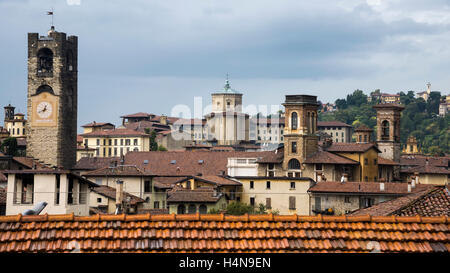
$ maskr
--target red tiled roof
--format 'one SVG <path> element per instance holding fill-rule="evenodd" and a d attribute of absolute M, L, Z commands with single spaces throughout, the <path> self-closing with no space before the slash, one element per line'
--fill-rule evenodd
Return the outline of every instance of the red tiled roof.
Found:
<path fill-rule="evenodd" d="M 372 148 L 376 149 L 376 151 L 380 152 L 376 145 L 372 143 L 333 143 L 331 146 L 326 149 L 327 151 L 332 152 L 356 152 L 360 153 L 361 152 L 365 152 L 370 149 Z"/>
<path fill-rule="evenodd" d="M 234 180 L 234 179 L 224 177 L 216 175 L 206 175 L 204 176 L 194 176 L 195 179 L 201 181 L 203 181 L 207 183 L 212 183 L 221 186 L 240 186 L 243 184 L 239 182 Z"/>
<path fill-rule="evenodd" d="M 96 170 L 102 168 L 107 167 L 114 164 L 116 165 L 119 164 L 120 158 L 118 157 L 82 157 L 77 162 L 74 168 L 72 169 L 79 170 Z"/>
<path fill-rule="evenodd" d="M 313 164 L 319 163 L 324 164 L 344 164 L 359 165 L 359 162 L 328 152 L 324 151 L 319 151 L 306 159 L 304 163 Z"/>
<path fill-rule="evenodd" d="M 112 125 L 114 128 L 114 124 L 105 122 L 93 122 L 80 126 L 85 128 L 90 127 L 101 127 L 107 125 Z"/>
<path fill-rule="evenodd" d="M 450 173 L 450 171 L 445 169 L 445 168 L 434 166 L 428 164 L 423 166 L 418 166 L 406 169 L 400 170 L 400 172 L 405 173 L 417 173 L 415 172 L 422 174 L 438 174 L 449 175 Z"/>
<path fill-rule="evenodd" d="M 181 203 L 179 202 L 188 203 L 195 202 L 214 203 L 218 202 L 224 195 L 215 191 L 216 190 L 210 187 L 203 188 L 198 188 L 193 190 L 189 189 L 178 189 L 170 193 L 167 199 L 167 203 Z"/>
<path fill-rule="evenodd" d="M 343 122 L 337 121 L 319 121 L 317 124 L 318 127 L 336 126 L 339 127 L 352 127 L 352 126 L 347 124 Z"/>
<path fill-rule="evenodd" d="M 32 169 L 34 164 L 34 167 L 37 169 L 47 169 L 49 168 L 40 163 L 36 160 L 35 159 L 34 161 L 32 157 L 13 157 L 13 160 L 22 165 L 30 169 Z"/>
<path fill-rule="evenodd" d="M 98 187 L 92 188 L 92 191 L 96 193 L 116 201 L 116 189 L 112 187 L 104 185 L 99 185 Z M 131 194 L 124 191 L 123 193 L 125 201 L 129 196 L 130 200 L 130 205 L 134 205 L 138 203 L 142 203 L 146 201 L 145 200 L 136 196 Z"/>
<path fill-rule="evenodd" d="M 131 114 L 122 116 L 119 117 L 122 118 L 134 118 L 138 117 L 136 118 L 143 117 L 149 117 L 153 115 L 151 114 L 142 112 L 138 112 L 138 113 Z"/>
<path fill-rule="evenodd" d="M 92 176 L 92 177 L 97 176 L 143 176 L 146 174 L 136 166 L 124 165 L 126 166 L 120 165 L 117 166 L 113 167 L 106 167 L 88 172 L 84 174 L 83 175 L 87 177 Z"/>
<path fill-rule="evenodd" d="M 46 215 L 31 216 L 0 216 L 0 252 L 70 252 L 74 249 L 81 252 L 264 252 L 371 252 L 375 250 L 382 252 L 450 252 L 450 222 L 448 217 L 352 216 L 338 216 L 256 215 L 245 215 L 241 216 L 205 214 L 183 215 L 153 215 L 149 214 L 133 215 L 96 215 L 92 216 Z"/>
<path fill-rule="evenodd" d="M 402 155 L 400 159 L 400 165 L 405 166 L 421 166 L 426 165 L 427 160 L 429 165 L 441 167 L 448 167 L 448 162 L 450 158 L 449 156 L 437 157 L 433 157 L 421 155 Z"/>
<path fill-rule="evenodd" d="M 318 193 L 338 193 L 361 194 L 385 194 L 390 195 L 394 194 L 403 195 L 408 194 L 408 183 L 377 182 L 345 182 L 345 183 L 330 181 L 331 182 L 325 181 L 327 182 L 319 182 L 308 190 L 309 192 Z M 419 184 L 412 190 L 413 194 L 415 192 L 422 191 L 425 189 L 433 187 L 433 185 Z M 380 183 L 384 183 L 384 191 L 380 190 Z"/>
<path fill-rule="evenodd" d="M 378 156 L 378 164 L 381 165 L 398 165 L 400 164 L 396 162 L 382 157 Z"/>
<path fill-rule="evenodd" d="M 148 129 L 158 131 L 156 132 L 163 131 L 171 128 L 170 127 L 169 125 L 165 125 L 155 122 L 144 120 L 142 121 L 128 123 L 124 126 L 128 129 L 129 129 L 142 132 L 145 132 L 145 129 Z"/>
<path fill-rule="evenodd" d="M 436 216 L 450 216 L 450 194 L 447 187 L 437 186 L 430 189 L 426 189 L 422 191 L 414 193 L 381 203 L 368 208 L 360 209 L 350 214 L 355 215 L 359 215 L 386 216 L 392 215 L 405 216 L 414 216 L 419 215 L 423 217 Z"/>
<path fill-rule="evenodd" d="M 119 136 L 119 137 L 126 136 L 130 137 L 137 136 L 149 136 L 149 134 L 130 129 L 122 128 L 118 129 L 106 130 L 90 132 L 90 133 L 81 134 L 82 137 L 102 137 L 106 136 L 110 137 Z"/>
<path fill-rule="evenodd" d="M 125 156 L 125 165 L 134 165 L 141 169 L 151 173 L 151 174 L 165 176 L 196 176 L 200 173 L 203 175 L 219 175 L 222 170 L 226 175 L 227 171 L 228 158 L 235 157 L 252 157 L 257 158 L 266 156 L 273 152 L 249 152 L 227 151 L 159 151 L 137 152 L 128 152 Z M 148 160 L 148 164 L 144 164 L 144 160 Z"/>
<path fill-rule="evenodd" d="M 362 125 L 353 130 L 356 132 L 372 132 L 373 130 L 373 129 L 366 127 L 368 126 Z"/>

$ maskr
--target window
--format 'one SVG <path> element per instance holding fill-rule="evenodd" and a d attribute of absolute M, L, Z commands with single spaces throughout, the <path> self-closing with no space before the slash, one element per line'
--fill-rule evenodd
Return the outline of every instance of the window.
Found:
<path fill-rule="evenodd" d="M 100 144 L 100 139 L 97 139 L 96 141 L 96 145 L 99 146 Z"/>
<path fill-rule="evenodd" d="M 97 198 L 97 203 L 101 203 L 102 202 L 102 198 Z"/>
<path fill-rule="evenodd" d="M 381 125 L 382 135 L 382 140 L 388 140 L 390 135 L 389 130 L 390 130 L 389 126 L 390 126 L 388 121 L 386 120 L 384 120 Z"/>
<path fill-rule="evenodd" d="M 297 142 L 293 141 L 292 143 L 291 141 L 291 153 L 296 154 L 297 152 Z"/>
<path fill-rule="evenodd" d="M 125 141 L 125 145 L 128 146 L 130 145 L 131 141 L 130 139 L 126 139 Z"/>
<path fill-rule="evenodd" d="M 109 139 L 108 141 L 108 145 L 111 146 L 112 144 L 112 139 Z"/>
<path fill-rule="evenodd" d="M 290 189 L 295 189 L 296 187 L 296 183 L 294 182 L 290 182 Z"/>
<path fill-rule="evenodd" d="M 134 139 L 134 143 L 133 143 L 135 146 L 138 145 L 138 139 Z"/>
<path fill-rule="evenodd" d="M 206 214 L 207 212 L 207 206 L 203 204 L 202 203 L 199 207 L 199 213 L 202 214 Z"/>
<path fill-rule="evenodd" d="M 267 209 L 271 209 L 272 208 L 271 205 L 271 198 L 266 198 L 266 207 Z"/>
<path fill-rule="evenodd" d="M 154 209 L 159 209 L 159 205 L 161 203 L 159 201 L 155 201 L 154 204 Z"/>
<path fill-rule="evenodd" d="M 117 148 L 114 148 L 114 156 L 117 156 Z"/>
<path fill-rule="evenodd" d="M 117 139 L 114 139 L 114 144 L 116 147 L 118 143 Z"/>
<path fill-rule="evenodd" d="M 362 142 L 362 135 L 359 135 L 359 142 Z"/>
<path fill-rule="evenodd" d="M 250 189 L 254 189 L 254 181 L 250 181 L 250 186 L 249 184 Z"/>
<path fill-rule="evenodd" d="M 124 144 L 124 139 L 120 139 L 120 145 L 123 146 Z"/>
<path fill-rule="evenodd" d="M 38 59 L 38 76 L 39 74 L 52 73 L 53 71 L 53 53 L 50 49 L 46 48 L 43 48 L 39 50 L 37 55 Z"/>
<path fill-rule="evenodd" d="M 250 197 L 250 205 L 253 206 L 255 205 L 255 198 L 254 197 Z"/>
<path fill-rule="evenodd" d="M 108 148 L 108 155 L 111 156 L 112 155 L 111 150 L 111 148 Z"/>
<path fill-rule="evenodd" d="M 106 139 L 103 139 L 103 145 L 106 146 Z"/>
<path fill-rule="evenodd" d="M 375 176 L 374 179 L 374 181 L 377 181 L 377 176 Z"/>
<path fill-rule="evenodd" d="M 365 176 L 364 180 L 366 181 L 364 182 L 368 182 L 368 176 Z"/>
<path fill-rule="evenodd" d="M 271 187 L 271 182 L 270 181 L 266 181 L 266 189 L 270 189 Z"/>
<path fill-rule="evenodd" d="M 367 135 L 364 135 L 364 142 L 368 142 L 367 137 Z"/>
<path fill-rule="evenodd" d="M 289 160 L 288 165 L 288 169 L 292 169 L 299 170 L 300 168 L 300 163 L 297 159 L 293 158 L 294 159 Z"/>
<path fill-rule="evenodd" d="M 185 214 L 185 206 L 183 204 L 179 204 L 177 208 L 177 214 Z"/>
<path fill-rule="evenodd" d="M 321 164 L 315 164 L 315 169 L 318 170 L 322 170 L 323 165 Z"/>
<path fill-rule="evenodd" d="M 374 165 L 377 165 L 377 159 L 374 159 Z"/>
<path fill-rule="evenodd" d="M 368 165 L 368 159 L 366 157 L 364 160 L 364 165 Z"/>
<path fill-rule="evenodd" d="M 293 112 L 291 115 L 291 128 L 292 130 L 296 130 L 297 129 L 298 117 L 296 112 Z"/>
<path fill-rule="evenodd" d="M 144 192 L 147 193 L 151 193 L 152 191 L 152 181 L 147 180 L 145 181 L 144 182 Z"/>
<path fill-rule="evenodd" d="M 291 210 L 295 210 L 296 208 L 296 200 L 295 196 L 290 196 L 289 199 L 289 209 Z"/>
<path fill-rule="evenodd" d="M 55 193 L 55 205 L 59 205 L 60 201 L 60 175 L 58 174 L 56 174 L 55 179 L 56 188 Z"/>
<path fill-rule="evenodd" d="M 195 205 L 194 204 L 190 204 L 188 207 L 188 213 L 191 214 L 195 214 L 197 210 Z"/>
<path fill-rule="evenodd" d="M 344 198 L 344 202 L 347 203 L 351 203 L 350 198 L 349 196 L 345 196 Z"/>

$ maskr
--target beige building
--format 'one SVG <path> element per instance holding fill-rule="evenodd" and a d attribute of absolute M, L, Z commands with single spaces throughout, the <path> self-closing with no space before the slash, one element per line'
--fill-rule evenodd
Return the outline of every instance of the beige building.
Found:
<path fill-rule="evenodd" d="M 15 107 L 14 107 L 9 104 L 9 105 L 4 107 L 5 111 L 4 128 L 9 132 L 9 136 L 18 138 L 22 137 L 26 137 L 26 130 L 25 132 L 26 124 L 27 120 L 25 119 L 25 115 L 21 113 L 14 113 L 15 109 Z"/>
<path fill-rule="evenodd" d="M 351 143 L 352 141 L 352 131 L 353 127 L 345 123 L 337 121 L 322 121 L 317 124 L 318 128 L 317 129 L 322 132 L 326 133 L 331 136 L 333 142 L 337 143 L 341 142 L 346 143 Z"/>
<path fill-rule="evenodd" d="M 401 183 L 367 182 L 319 182 L 308 190 L 311 200 L 311 214 L 328 214 L 339 215 L 348 214 L 356 210 L 373 206 L 373 205 L 413 193 L 419 192 L 429 187 L 428 185 Z"/>
<path fill-rule="evenodd" d="M 6 215 L 16 215 L 23 212 L 28 209 L 31 209 L 40 202 L 47 202 L 47 205 L 41 214 L 68 214 L 72 213 L 85 216 L 89 215 L 89 189 L 97 186 L 96 184 L 80 176 L 65 170 L 55 170 L 47 169 L 45 170 L 9 170 L 4 172 L 8 177 L 8 188 L 6 208 Z"/>
<path fill-rule="evenodd" d="M 100 130 L 82 134 L 83 140 L 84 141 L 83 146 L 90 148 L 95 149 L 95 156 L 100 157 L 115 157 L 123 155 L 131 151 L 149 151 L 150 139 L 150 135 L 145 133 L 129 129 L 115 129 L 111 130 Z"/>
<path fill-rule="evenodd" d="M 261 204 L 265 205 L 269 212 L 276 212 L 282 215 L 296 214 L 301 215 L 309 215 L 309 197 L 307 193 L 308 189 L 313 185 L 314 181 L 310 178 L 302 177 L 297 178 L 291 177 L 272 177 L 257 176 L 253 177 L 234 177 L 241 182 L 243 186 L 241 202 L 248 204 L 255 207 Z"/>

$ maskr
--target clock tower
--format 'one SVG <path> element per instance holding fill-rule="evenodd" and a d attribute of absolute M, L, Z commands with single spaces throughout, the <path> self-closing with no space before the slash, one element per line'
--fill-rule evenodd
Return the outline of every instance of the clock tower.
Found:
<path fill-rule="evenodd" d="M 45 164 L 66 169 L 72 168 L 76 162 L 77 95 L 77 53 L 78 39 L 75 35 L 66 37 L 65 33 L 55 31 L 53 25 L 47 36 L 41 36 L 37 33 L 28 33 L 28 82 L 27 109 L 29 120 L 27 124 L 27 155 L 39 160 Z"/>

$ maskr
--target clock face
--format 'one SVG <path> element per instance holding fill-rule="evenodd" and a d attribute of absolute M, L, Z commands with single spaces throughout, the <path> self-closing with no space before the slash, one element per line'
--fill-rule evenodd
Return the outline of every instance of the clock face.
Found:
<path fill-rule="evenodd" d="M 52 113 L 52 107 L 51 103 L 45 101 L 41 101 L 37 106 L 37 113 L 40 118 L 49 118 Z"/>

